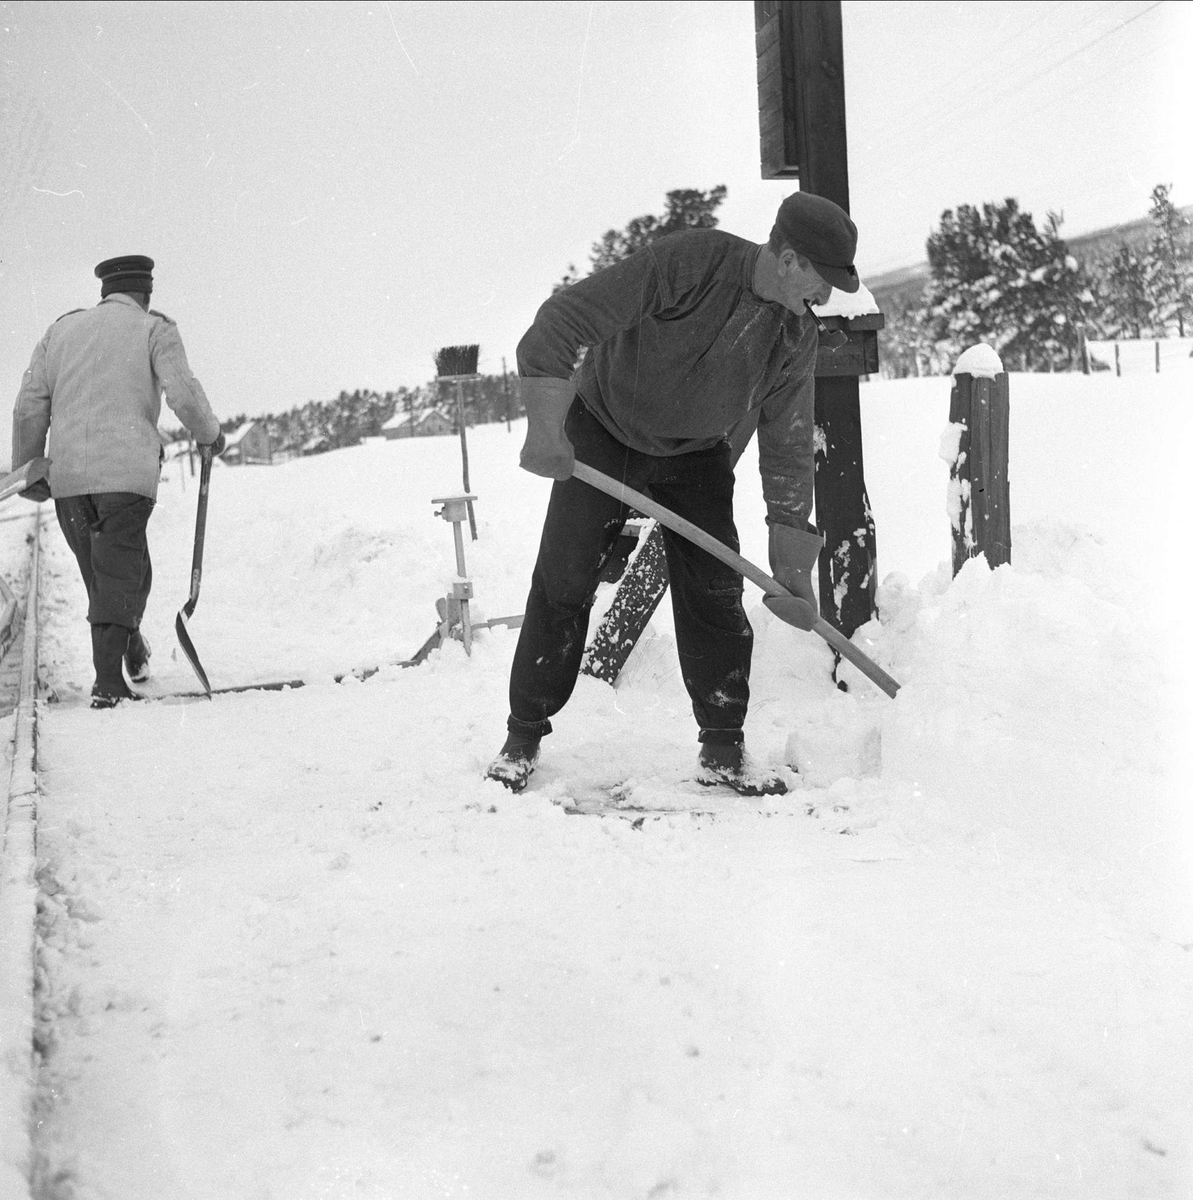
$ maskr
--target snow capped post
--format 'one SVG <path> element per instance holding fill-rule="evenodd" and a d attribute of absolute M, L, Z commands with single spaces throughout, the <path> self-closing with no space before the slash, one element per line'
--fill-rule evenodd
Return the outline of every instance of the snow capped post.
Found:
<path fill-rule="evenodd" d="M 982 342 L 965 351 L 954 366 L 949 425 L 942 439 L 941 457 L 950 463 L 948 510 L 953 532 L 953 571 L 956 576 L 967 559 L 984 553 L 991 568 L 1010 562 L 1011 554 L 1009 507 L 1009 381 L 998 353 Z"/>

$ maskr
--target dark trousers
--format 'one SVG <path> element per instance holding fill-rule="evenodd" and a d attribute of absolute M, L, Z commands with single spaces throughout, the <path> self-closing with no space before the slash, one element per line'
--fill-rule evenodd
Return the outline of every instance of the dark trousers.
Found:
<path fill-rule="evenodd" d="M 54 500 L 60 528 L 77 561 L 88 595 L 88 620 L 92 625 L 114 624 L 134 630 L 139 628 L 152 584 L 152 571 L 146 533 L 147 524 L 155 502 L 147 497 L 126 491 L 73 496 Z"/>
<path fill-rule="evenodd" d="M 551 731 L 549 718 L 564 706 L 574 689 L 586 643 L 589 617 L 600 575 L 629 513 L 626 505 L 574 477 L 554 483 L 510 678 L 510 731 L 540 736 Z M 700 730 L 740 731 L 747 712 L 753 635 L 742 605 L 743 581 L 738 573 L 678 534 L 663 529 L 681 671 Z M 609 435 L 578 399 L 568 414 L 566 429 L 578 459 L 652 498 L 737 551 L 739 547 L 732 506 L 734 480 L 730 445 L 725 441 L 708 450 L 672 457 L 656 457 L 632 450 Z"/>

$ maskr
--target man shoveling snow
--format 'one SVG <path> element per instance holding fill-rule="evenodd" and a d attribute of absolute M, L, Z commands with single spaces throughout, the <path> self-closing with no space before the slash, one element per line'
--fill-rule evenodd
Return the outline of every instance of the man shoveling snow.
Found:
<path fill-rule="evenodd" d="M 546 300 L 518 347 L 518 365 L 528 425 L 521 467 L 555 480 L 511 674 L 507 740 L 486 774 L 516 792 L 525 788 L 554 715 L 567 703 L 579 674 L 597 582 L 629 512 L 625 503 L 573 477 L 576 459 L 646 494 L 736 551 L 732 436 L 742 444 L 756 425 L 773 575 L 790 592 L 816 606 L 810 575 L 823 541 L 812 527 L 814 374 L 818 330 L 809 305 L 825 303 L 833 288 L 856 292 L 856 228 L 844 210 L 822 197 L 798 192 L 784 200 L 765 246 L 716 230 L 689 230 L 670 235 Z M 698 780 L 753 795 L 782 793 L 787 787 L 779 774 L 752 767 L 743 747 L 753 636 L 742 602 L 742 577 L 708 552 L 665 528 L 664 538 L 682 677 L 691 698 L 701 744 Z"/>

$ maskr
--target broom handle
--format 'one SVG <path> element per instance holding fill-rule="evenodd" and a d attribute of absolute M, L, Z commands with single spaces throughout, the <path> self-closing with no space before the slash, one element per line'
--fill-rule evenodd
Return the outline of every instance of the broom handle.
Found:
<path fill-rule="evenodd" d="M 749 561 L 694 524 L 644 495 L 578 460 L 574 467 L 574 476 L 630 506 L 650 516 L 730 566 L 769 595 L 786 597 L 792 594 L 776 580 Z M 889 696 L 894 697 L 900 687 L 897 682 L 823 617 L 815 613 L 811 629 L 843 657 L 850 661 Z"/>
<path fill-rule="evenodd" d="M 465 494 L 470 492 L 469 462 L 466 435 L 466 422 L 462 380 L 456 380 L 457 419 L 459 431 L 462 459 L 462 481 Z M 477 529 L 472 500 L 467 500 L 466 505 L 471 537 L 473 541 L 477 540 Z"/>

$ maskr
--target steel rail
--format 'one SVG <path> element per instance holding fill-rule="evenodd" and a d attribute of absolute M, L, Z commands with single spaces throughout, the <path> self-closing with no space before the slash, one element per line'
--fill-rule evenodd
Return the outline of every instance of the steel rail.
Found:
<path fill-rule="evenodd" d="M 0 1088 L 0 1141 L 4 1146 L 4 1167 L 20 1167 L 25 1178 L 25 1198 L 30 1194 L 34 1157 L 32 1109 L 36 1080 L 34 1048 L 35 1002 L 35 949 L 38 884 L 36 875 L 38 783 L 37 752 L 38 589 L 40 569 L 41 512 L 39 508 L 30 545 L 29 579 L 26 593 L 19 695 L 14 721 L 10 772 L 0 862 L 0 1062 L 7 1070 L 10 1086 Z"/>

